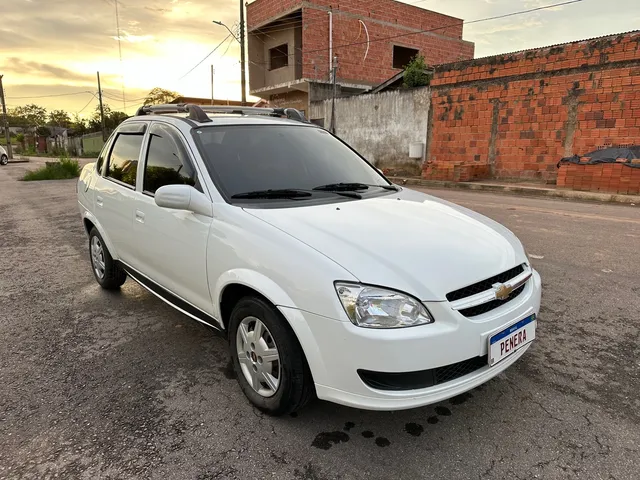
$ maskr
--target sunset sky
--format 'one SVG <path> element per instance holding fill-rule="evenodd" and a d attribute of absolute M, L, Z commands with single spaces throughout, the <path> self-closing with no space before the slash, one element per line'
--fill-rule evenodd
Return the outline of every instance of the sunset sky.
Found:
<path fill-rule="evenodd" d="M 49 109 L 62 109 L 85 116 L 90 114 L 97 103 L 96 70 L 101 72 L 105 101 L 115 109 L 123 110 L 122 85 L 124 80 L 127 113 L 132 114 L 150 88 L 157 86 L 177 91 L 186 96 L 210 97 L 210 65 L 215 65 L 215 98 L 239 99 L 239 46 L 231 38 L 209 58 L 187 75 L 188 71 L 206 56 L 228 33 L 223 27 L 212 24 L 212 20 L 220 20 L 232 27 L 238 20 L 238 2 L 234 0 L 123 0 L 118 2 L 121 34 L 122 64 L 119 57 L 114 0 L 0 0 L 0 74 L 4 74 L 8 108 L 34 102 Z M 640 27 L 640 0 L 584 0 L 579 3 L 510 18 L 464 26 L 464 39 L 475 42 L 478 57 L 633 30 Z M 473 20 L 554 3 L 561 0 L 407 0 L 418 6 L 469 20 Z"/>

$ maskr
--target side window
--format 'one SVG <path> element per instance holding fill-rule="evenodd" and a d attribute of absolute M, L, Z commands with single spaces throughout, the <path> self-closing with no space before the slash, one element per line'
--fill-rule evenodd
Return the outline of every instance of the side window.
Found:
<path fill-rule="evenodd" d="M 144 175 L 143 191 L 152 194 L 159 188 L 166 185 L 181 184 L 187 184 L 201 190 L 196 173 L 190 161 L 183 143 L 178 134 L 171 126 L 155 122 L 150 129 L 149 144 L 146 161 Z"/>
<path fill-rule="evenodd" d="M 126 184 L 135 187 L 138 162 L 143 139 L 143 134 L 138 134 L 120 133 L 116 136 L 107 166 L 106 177 Z"/>
<path fill-rule="evenodd" d="M 112 134 L 107 140 L 104 145 L 98 157 L 96 164 L 96 171 L 102 176 L 102 171 L 105 159 L 109 152 L 115 134 Z"/>

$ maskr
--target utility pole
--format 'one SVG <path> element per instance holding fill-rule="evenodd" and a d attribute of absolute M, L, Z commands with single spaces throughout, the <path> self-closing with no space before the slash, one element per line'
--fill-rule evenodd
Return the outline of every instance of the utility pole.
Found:
<path fill-rule="evenodd" d="M 240 0 L 240 37 L 241 59 L 241 82 L 242 94 L 241 96 L 243 107 L 246 103 L 246 86 L 245 63 L 245 15 L 244 8 L 245 10 L 244 0 Z"/>
<path fill-rule="evenodd" d="M 102 97 L 101 85 L 100 80 L 100 75 L 98 71 L 97 73 L 98 91 L 99 98 L 99 102 L 101 121 L 102 132 L 103 142 L 107 140 L 106 132 L 104 115 L 104 111 Z"/>
<path fill-rule="evenodd" d="M 333 59 L 332 74 L 333 87 L 332 104 L 331 110 L 332 110 L 331 116 L 330 129 L 331 133 L 335 133 L 336 122 L 335 119 L 335 103 L 336 97 L 337 91 L 336 93 L 337 88 L 336 81 L 338 65 L 338 57 L 334 55 Z"/>
<path fill-rule="evenodd" d="M 2 79 L 3 79 L 3 75 L 0 75 L 0 100 L 2 101 L 2 105 L 3 119 L 5 135 L 7 146 L 7 153 L 9 159 L 13 159 L 8 121 L 4 91 Z"/>
<path fill-rule="evenodd" d="M 213 65 L 211 65 L 211 105 L 213 105 L 213 75 L 216 71 L 213 69 Z"/>

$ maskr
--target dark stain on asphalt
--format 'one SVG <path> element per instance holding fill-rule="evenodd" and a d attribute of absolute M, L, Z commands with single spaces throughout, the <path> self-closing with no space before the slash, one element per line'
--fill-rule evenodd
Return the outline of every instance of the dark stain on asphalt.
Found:
<path fill-rule="evenodd" d="M 374 437 L 374 433 L 371 431 L 366 430 L 368 431 L 362 431 L 362 436 L 365 438 L 372 438 Z"/>
<path fill-rule="evenodd" d="M 347 434 L 341 431 L 336 431 L 332 432 L 323 432 L 318 434 L 312 442 L 312 446 L 320 449 L 327 450 L 331 448 L 335 444 L 344 442 L 348 442 L 350 438 Z"/>
<path fill-rule="evenodd" d="M 343 429 L 348 432 L 349 431 L 354 427 L 355 427 L 355 423 L 353 422 L 346 422 Z"/>
<path fill-rule="evenodd" d="M 436 416 L 430 416 L 429 418 L 428 416 L 427 422 L 430 424 L 437 424 L 439 422 L 439 418 Z"/>
<path fill-rule="evenodd" d="M 442 406 L 436 406 L 435 409 L 436 414 L 443 416 L 451 416 L 451 411 L 449 408 Z"/>
<path fill-rule="evenodd" d="M 387 438 L 381 437 L 377 437 L 375 441 L 376 445 L 380 447 L 386 447 L 390 445 L 391 443 Z"/>
<path fill-rule="evenodd" d="M 424 429 L 422 425 L 415 423 L 407 423 L 405 426 L 405 431 L 411 435 L 417 437 L 421 435 L 423 433 Z"/>
<path fill-rule="evenodd" d="M 453 405 L 460 405 L 464 403 L 468 400 L 474 397 L 471 393 L 465 392 L 450 399 L 450 403 Z"/>
<path fill-rule="evenodd" d="M 221 367 L 219 367 L 219 370 L 227 379 L 234 380 L 237 378 L 233 365 L 232 361 L 230 359 L 229 361 L 225 366 Z"/>

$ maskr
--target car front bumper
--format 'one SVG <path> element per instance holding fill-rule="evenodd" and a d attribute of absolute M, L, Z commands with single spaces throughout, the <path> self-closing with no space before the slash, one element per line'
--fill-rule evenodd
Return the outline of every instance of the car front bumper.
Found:
<path fill-rule="evenodd" d="M 489 337 L 522 319 L 539 312 L 541 296 L 541 282 L 539 274 L 534 271 L 531 279 L 518 297 L 485 314 L 470 318 L 465 317 L 450 307 L 448 302 L 425 302 L 435 319 L 433 324 L 416 327 L 383 330 L 358 327 L 347 321 L 336 320 L 291 308 L 280 307 L 281 312 L 287 317 L 303 348 L 312 373 L 318 398 L 353 407 L 375 410 L 397 410 L 418 407 L 442 401 L 474 388 L 501 373 L 521 357 L 532 344 L 526 344 L 505 359 L 491 367 L 487 364 L 463 376 L 424 388 L 400 390 L 383 390 L 370 387 L 362 379 L 357 370 L 392 373 L 403 373 L 434 369 L 448 366 L 487 355 Z"/>

